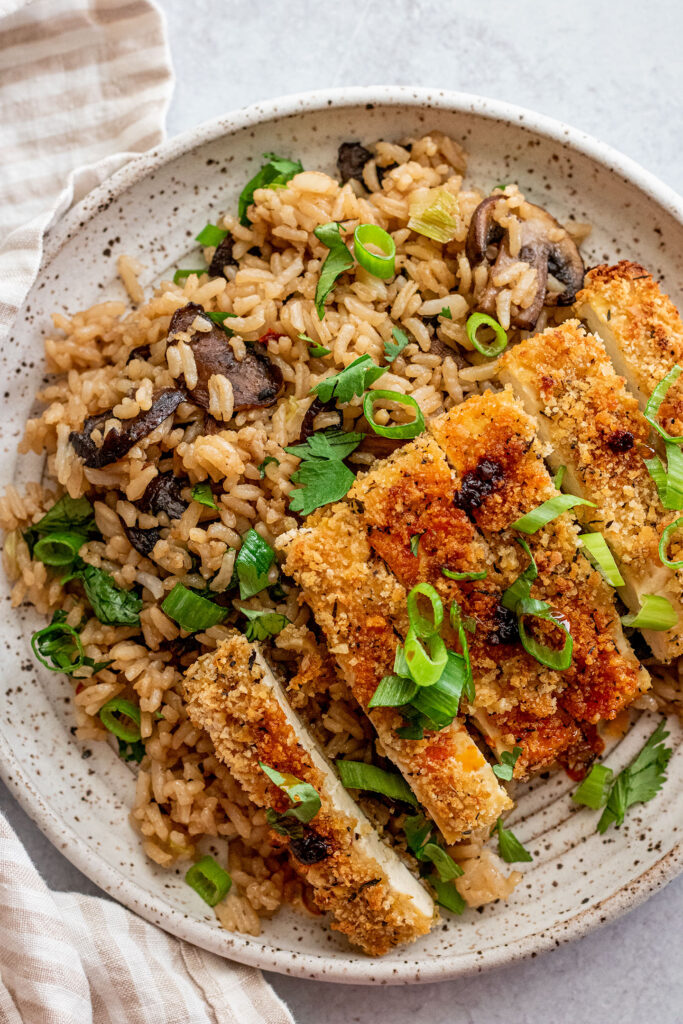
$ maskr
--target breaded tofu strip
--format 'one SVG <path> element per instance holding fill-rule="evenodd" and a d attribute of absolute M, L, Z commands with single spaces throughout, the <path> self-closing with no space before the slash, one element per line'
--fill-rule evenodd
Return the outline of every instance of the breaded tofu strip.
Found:
<path fill-rule="evenodd" d="M 564 513 L 526 538 L 538 566 L 538 577 L 532 585 L 531 596 L 545 601 L 567 621 L 573 640 L 573 663 L 562 674 L 566 685 L 557 702 L 572 719 L 591 724 L 614 717 L 649 685 L 649 676 L 640 666 L 624 636 L 615 608 L 612 590 L 581 554 L 577 538 L 580 531 L 572 513 Z M 456 504 L 466 508 L 486 538 L 494 554 L 505 560 L 516 556 L 520 573 L 528 561 L 515 539 L 511 523 L 557 493 L 544 464 L 534 422 L 508 388 L 502 393 L 474 396 L 431 423 L 428 428 L 446 453 L 457 474 Z M 543 642 L 552 643 L 549 625 L 534 619 L 535 628 L 549 633 Z"/>
<path fill-rule="evenodd" d="M 519 569 L 516 551 L 509 556 L 507 539 L 493 551 L 465 513 L 453 503 L 456 486 L 454 474 L 442 450 L 430 437 L 422 436 L 367 472 L 359 475 L 349 494 L 368 532 L 370 543 L 406 589 L 426 580 L 437 589 L 447 609 L 456 599 L 464 616 L 475 619 L 476 632 L 468 638 L 476 697 L 471 712 L 498 756 L 508 746 L 490 716 L 515 711 L 516 720 L 535 721 L 557 714 L 557 696 L 566 685 L 562 674 L 546 668 L 524 651 L 519 641 L 515 617 L 500 604 L 502 592 L 517 577 Z M 583 752 L 585 741 L 578 726 L 568 722 L 562 731 L 556 727 L 552 761 L 563 754 L 567 760 L 577 760 L 576 748 Z M 536 738 L 526 730 L 521 755 L 515 767 L 515 777 L 522 777 L 539 767 Z M 484 580 L 456 581 L 444 577 L 442 567 L 454 572 L 487 572 Z M 416 556 L 411 551 L 411 537 L 419 536 Z M 448 647 L 456 648 L 456 635 L 446 639 Z"/>
<path fill-rule="evenodd" d="M 311 784 L 321 797 L 321 810 L 304 829 L 303 838 L 281 839 L 288 845 L 293 866 L 312 887 L 316 906 L 334 916 L 332 927 L 347 935 L 350 941 L 371 955 L 381 955 L 395 946 L 428 933 L 434 917 L 433 900 L 398 857 L 378 836 L 290 707 L 283 690 L 258 649 L 236 633 L 213 652 L 200 657 L 186 672 L 185 687 L 189 714 L 195 725 L 207 731 L 218 755 L 257 806 L 286 811 L 290 801 L 259 767 L 260 762 Z"/>
<path fill-rule="evenodd" d="M 406 591 L 373 553 L 363 524 L 348 504 L 339 504 L 309 517 L 306 524 L 287 543 L 285 572 L 296 579 L 358 703 L 365 710 L 377 732 L 384 754 L 395 763 L 421 802 L 427 808 L 449 844 L 457 841 L 471 831 L 490 827 L 511 802 L 463 724 L 458 720 L 439 732 L 427 732 L 423 740 L 400 739 L 395 730 L 405 724 L 400 712 L 391 708 L 368 709 L 368 703 L 383 676 L 391 674 L 397 646 L 408 630 Z"/>
<path fill-rule="evenodd" d="M 651 430 L 620 376 L 616 374 L 601 340 L 585 332 L 577 321 L 569 321 L 521 343 L 505 354 L 500 363 L 499 379 L 514 385 L 528 412 L 536 417 L 541 438 L 553 447 L 547 458 L 552 468 L 567 466 L 564 485 L 568 491 L 595 502 L 596 508 L 578 506 L 574 513 L 585 528 L 601 532 L 610 546 L 626 584 L 619 593 L 630 608 L 637 612 L 644 594 L 658 594 L 667 598 L 679 614 L 678 625 L 669 631 L 643 631 L 656 657 L 667 661 L 683 652 L 683 573 L 662 566 L 657 549 L 663 529 L 679 515 L 665 511 L 644 462 L 640 443 L 647 443 Z"/>
<path fill-rule="evenodd" d="M 677 363 L 683 365 L 683 325 L 676 307 L 646 269 L 636 263 L 623 261 L 613 266 L 600 265 L 586 275 L 583 289 L 578 293 L 574 310 L 603 341 L 616 373 L 624 377 L 643 409 L 654 388 Z M 670 389 L 660 409 L 660 420 L 671 435 L 683 435 L 683 379 L 679 379 Z"/>

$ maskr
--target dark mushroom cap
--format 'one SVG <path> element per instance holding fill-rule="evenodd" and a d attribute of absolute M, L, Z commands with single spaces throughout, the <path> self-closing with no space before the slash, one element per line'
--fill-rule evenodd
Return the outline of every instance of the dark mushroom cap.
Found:
<path fill-rule="evenodd" d="M 231 235 L 227 235 L 219 244 L 216 248 L 209 269 L 209 275 L 219 277 L 221 276 L 226 277 L 224 269 L 227 266 L 237 266 L 237 261 L 233 256 L 233 249 L 234 241 Z"/>
<path fill-rule="evenodd" d="M 196 386 L 188 391 L 190 399 L 205 410 L 209 409 L 208 381 L 213 374 L 223 374 L 232 384 L 234 399 L 234 411 L 257 407 L 267 407 L 275 402 L 281 389 L 283 381 L 281 371 L 266 355 L 249 348 L 241 361 L 237 359 L 225 331 L 210 320 L 200 304 L 189 303 L 174 313 L 169 328 L 168 342 L 172 343 L 175 334 L 183 334 L 191 347 L 194 355 L 198 378 Z M 210 331 L 199 331 L 192 329 L 197 316 L 202 316 L 211 327 Z"/>
<path fill-rule="evenodd" d="M 121 421 L 121 430 L 111 429 L 106 433 L 100 447 L 92 438 L 94 430 L 103 428 L 107 421 L 113 417 L 113 410 L 108 410 L 86 420 L 81 431 L 71 432 L 69 439 L 76 453 L 89 468 L 101 468 L 123 458 L 132 447 L 158 427 L 168 416 L 172 415 L 181 403 L 187 400 L 187 392 L 182 388 L 166 388 L 154 394 L 151 408 L 128 420 Z"/>
<path fill-rule="evenodd" d="M 345 142 L 340 145 L 338 150 L 337 165 L 341 181 L 344 183 L 353 178 L 363 184 L 363 169 L 366 163 L 372 159 L 372 153 L 358 142 Z"/>
<path fill-rule="evenodd" d="M 513 325 L 522 329 L 532 329 L 544 305 L 570 305 L 583 284 L 585 270 L 582 258 L 575 243 L 566 230 L 543 208 L 524 201 L 516 212 L 520 219 L 521 245 L 518 256 L 511 256 L 508 232 L 493 218 L 497 205 L 505 200 L 505 196 L 490 196 L 481 202 L 474 212 L 470 224 L 466 245 L 466 254 L 471 264 L 476 265 L 485 259 L 489 246 L 499 243 L 497 256 L 489 275 L 489 280 L 477 306 L 484 313 L 494 314 L 499 290 L 491 281 L 512 263 L 523 261 L 536 269 L 538 285 L 534 300 L 528 308 L 520 310 L 510 318 Z M 558 294 L 547 296 L 548 273 L 565 285 L 564 290 Z"/>
<path fill-rule="evenodd" d="M 160 512 L 164 512 L 171 520 L 181 518 L 188 505 L 181 497 L 182 484 L 171 472 L 160 474 L 153 478 L 147 486 L 141 498 L 135 504 L 144 512 L 156 515 Z"/>

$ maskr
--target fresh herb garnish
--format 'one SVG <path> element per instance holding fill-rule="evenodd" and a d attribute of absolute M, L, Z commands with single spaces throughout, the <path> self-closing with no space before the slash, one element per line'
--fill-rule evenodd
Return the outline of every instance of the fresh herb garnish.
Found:
<path fill-rule="evenodd" d="M 301 824 L 307 824 L 317 815 L 321 806 L 320 796 L 312 785 L 302 781 L 290 773 L 283 773 L 259 761 L 260 768 L 279 789 L 289 797 L 292 805 L 287 811 L 278 814 L 274 809 L 268 808 L 266 814 L 268 823 L 275 831 L 285 835 L 291 835 L 291 831 L 287 826 L 287 820 L 292 818 Z"/>
<path fill-rule="evenodd" d="M 463 870 L 450 856 L 440 843 L 431 837 L 434 826 L 421 812 L 415 815 L 406 817 L 403 824 L 407 845 L 418 861 L 425 865 L 432 864 L 436 870 L 436 874 L 428 874 L 428 880 L 437 893 L 437 903 L 458 914 L 462 914 L 466 903 L 454 885 L 455 879 L 464 875 Z"/>
<path fill-rule="evenodd" d="M 560 494 L 547 500 L 533 510 L 519 518 L 510 524 L 510 528 L 519 530 L 527 534 L 532 534 L 568 510 L 577 506 L 584 506 L 596 507 L 594 502 L 569 494 Z"/>
<path fill-rule="evenodd" d="M 579 535 L 578 539 L 585 550 L 590 562 L 597 567 L 601 574 L 608 584 L 614 587 L 624 586 L 624 582 L 614 558 L 605 539 L 601 533 L 595 532 Z"/>
<path fill-rule="evenodd" d="M 215 501 L 210 483 L 207 480 L 194 485 L 191 492 L 193 500 L 207 507 L 218 510 L 218 506 Z"/>
<path fill-rule="evenodd" d="M 423 413 L 414 397 L 395 391 L 378 389 L 366 392 L 363 402 L 363 411 L 366 419 L 374 432 L 378 435 L 391 438 L 410 439 L 417 436 L 425 429 L 425 421 Z M 374 418 L 374 403 L 381 400 L 390 401 L 410 407 L 414 412 L 414 418 L 410 423 L 383 425 L 378 423 Z"/>
<path fill-rule="evenodd" d="M 297 336 L 298 338 L 305 341 L 309 346 L 309 354 L 315 358 L 321 358 L 331 354 L 331 350 L 316 342 L 306 334 L 302 333 Z"/>
<path fill-rule="evenodd" d="M 442 307 L 440 315 L 445 319 L 452 320 L 452 312 L 450 308 L 446 306 Z"/>
<path fill-rule="evenodd" d="M 665 441 L 666 467 L 657 455 L 643 461 L 656 486 L 660 500 L 666 510 L 683 510 L 683 452 L 677 443 L 670 441 Z"/>
<path fill-rule="evenodd" d="M 56 533 L 68 533 L 81 535 L 86 539 L 99 533 L 95 523 L 93 507 L 86 497 L 82 497 L 75 499 L 65 494 L 47 511 L 43 517 L 24 532 L 24 537 L 32 553 L 37 538 Z"/>
<path fill-rule="evenodd" d="M 592 767 L 590 772 L 582 781 L 572 796 L 574 802 L 594 809 L 598 809 L 606 804 L 613 780 L 613 770 L 607 766 L 602 764 L 597 764 Z"/>
<path fill-rule="evenodd" d="M 203 857 L 188 869 L 185 875 L 185 881 L 210 907 L 216 906 L 228 893 L 232 885 L 231 877 L 210 855 Z"/>
<path fill-rule="evenodd" d="M 321 268 L 320 274 L 315 293 L 315 303 L 319 318 L 323 320 L 325 313 L 325 302 L 340 275 L 354 266 L 354 259 L 340 235 L 340 225 L 336 221 L 317 227 L 314 231 L 315 236 L 328 248 L 329 252 Z"/>
<path fill-rule="evenodd" d="M 505 751 L 501 752 L 500 763 L 493 766 L 493 773 L 500 779 L 506 781 L 512 781 L 513 775 L 514 767 L 522 751 L 521 747 L 515 746 L 511 752 Z"/>
<path fill-rule="evenodd" d="M 103 705 L 99 712 L 99 716 L 102 723 L 117 739 L 131 744 L 141 741 L 140 725 L 141 721 L 141 712 L 139 707 L 126 699 L 121 697 L 116 697 Z"/>
<path fill-rule="evenodd" d="M 507 334 L 499 322 L 489 315 L 482 313 L 472 313 L 466 323 L 466 335 L 476 351 L 489 358 L 494 358 L 501 354 L 507 346 L 508 340 Z M 483 343 L 478 340 L 478 331 L 482 326 L 490 328 L 494 333 L 494 341 L 489 345 Z"/>
<path fill-rule="evenodd" d="M 198 593 L 185 587 L 182 583 L 178 582 L 170 592 L 163 602 L 161 607 L 167 616 L 177 622 L 187 633 L 194 633 L 218 624 L 224 620 L 228 613 L 228 609 L 220 606 Z"/>
<path fill-rule="evenodd" d="M 683 367 L 675 365 L 669 372 L 657 385 L 653 391 L 646 405 L 644 416 L 648 422 L 666 442 L 678 445 L 683 442 L 683 435 L 672 436 L 658 423 L 656 418 L 662 403 L 670 387 L 678 378 L 683 371 Z"/>
<path fill-rule="evenodd" d="M 117 737 L 118 747 L 118 754 L 121 759 L 126 762 L 132 761 L 139 764 L 142 760 L 145 754 L 145 745 L 142 740 L 138 740 L 132 743 L 123 740 Z"/>
<path fill-rule="evenodd" d="M 641 606 L 637 612 L 633 612 L 621 617 L 621 622 L 624 626 L 657 631 L 665 631 L 674 627 L 678 620 L 678 614 L 667 598 L 659 595 L 643 594 L 638 596 Z"/>
<path fill-rule="evenodd" d="M 173 284 L 179 284 L 188 277 L 192 275 L 200 276 L 207 273 L 206 268 L 183 268 L 175 271 L 173 278 Z"/>
<path fill-rule="evenodd" d="M 384 342 L 384 351 L 385 357 L 389 363 L 392 363 L 405 348 L 410 344 L 410 340 L 404 331 L 397 327 L 392 328 L 392 335 L 396 342 Z"/>
<path fill-rule="evenodd" d="M 501 820 L 503 819 L 499 818 L 496 825 L 496 829 L 498 834 L 498 848 L 500 856 L 506 863 L 529 862 L 533 860 L 532 856 L 524 847 L 511 831 L 504 828 Z"/>
<path fill-rule="evenodd" d="M 395 266 L 396 248 L 394 240 L 389 233 L 377 225 L 368 223 L 358 225 L 354 232 L 354 251 L 356 259 L 361 267 L 375 277 L 386 280 L 394 276 L 396 271 Z M 381 251 L 378 253 L 369 248 L 370 244 Z"/>
<path fill-rule="evenodd" d="M 300 467 L 291 475 L 291 480 L 299 486 L 290 493 L 290 509 L 305 516 L 317 508 L 341 499 L 347 494 L 355 479 L 354 474 L 342 461 L 356 448 L 365 435 L 357 433 L 347 433 L 337 428 L 330 429 L 312 434 L 303 445 L 289 446 L 285 450 L 301 459 Z"/>
<path fill-rule="evenodd" d="M 257 173 L 244 187 L 239 197 L 238 204 L 238 215 L 242 226 L 249 226 L 251 222 L 247 214 L 248 207 L 252 204 L 255 190 L 262 188 L 274 188 L 283 186 L 297 174 L 303 172 L 303 167 L 300 161 L 292 161 L 286 158 L 279 157 L 273 153 L 265 153 L 264 157 L 266 162 Z"/>
<path fill-rule="evenodd" d="M 268 573 L 275 559 L 275 553 L 272 547 L 252 528 L 242 537 L 242 544 L 235 561 L 235 574 L 239 583 L 241 599 L 246 599 L 258 593 L 269 585 Z"/>
<path fill-rule="evenodd" d="M 275 457 L 270 455 L 265 457 L 263 461 L 259 464 L 258 469 L 260 479 L 264 479 L 266 475 L 266 467 L 270 464 L 280 465 L 279 460 Z"/>
<path fill-rule="evenodd" d="M 195 236 L 195 240 L 205 247 L 216 247 L 223 241 L 228 234 L 228 231 L 220 228 L 208 222 L 205 227 Z"/>
<path fill-rule="evenodd" d="M 63 579 L 62 584 L 78 579 L 82 584 L 87 598 L 95 615 L 102 624 L 139 626 L 140 622 L 139 613 L 142 608 L 143 602 L 134 591 L 124 590 L 116 585 L 110 573 L 103 569 L 84 563 L 79 559 L 76 563 L 76 567 Z"/>
<path fill-rule="evenodd" d="M 417 557 L 418 555 L 419 543 L 420 539 L 426 531 L 422 531 L 411 535 L 410 540 L 410 549 L 413 556 Z"/>
<path fill-rule="evenodd" d="M 618 827 L 623 823 L 626 812 L 634 804 L 648 802 L 659 792 L 666 778 L 666 771 L 673 750 L 664 743 L 669 734 L 665 729 L 666 722 L 662 720 L 632 763 L 619 774 L 613 784 L 604 810 L 597 826 L 598 832 L 602 834 L 614 823 Z"/>
<path fill-rule="evenodd" d="M 335 764 L 345 788 L 375 792 L 395 800 L 417 806 L 417 800 L 409 786 L 402 776 L 394 772 L 386 771 L 372 764 L 347 760 L 337 760 Z"/>
<path fill-rule="evenodd" d="M 537 566 L 527 542 L 518 538 L 520 544 L 529 558 L 530 563 L 517 579 L 503 593 L 501 599 L 502 606 L 516 614 L 521 643 L 525 650 L 540 663 L 557 671 L 563 671 L 570 666 L 572 658 L 573 640 L 566 623 L 553 613 L 548 602 L 530 598 L 531 583 L 538 577 Z M 564 634 L 563 647 L 558 650 L 542 644 L 528 634 L 524 621 L 527 616 L 551 622 Z"/>
<path fill-rule="evenodd" d="M 553 483 L 556 489 L 560 491 L 567 469 L 566 465 L 560 465 L 553 478 Z"/>
<path fill-rule="evenodd" d="M 222 328 L 228 337 L 234 337 L 234 331 L 227 326 L 225 322 L 228 319 L 236 317 L 237 314 L 225 312 L 206 312 L 206 316 L 214 323 Z"/>
<path fill-rule="evenodd" d="M 270 609 L 257 610 L 241 608 L 242 613 L 249 621 L 245 634 L 246 639 L 250 641 L 263 641 L 272 636 L 278 635 L 289 621 L 286 616 Z"/>
<path fill-rule="evenodd" d="M 322 403 L 326 403 L 334 399 L 341 403 L 347 403 L 355 396 L 362 396 L 368 387 L 386 372 L 387 367 L 380 367 L 366 354 L 356 359 L 340 372 L 321 381 L 311 389 L 311 394 L 316 394 Z"/>
<path fill-rule="evenodd" d="M 453 571 L 444 566 L 441 567 L 441 572 L 444 577 L 452 580 L 461 581 L 473 581 L 486 578 L 487 574 L 487 570 L 467 572 L 468 571 L 459 572 Z"/>

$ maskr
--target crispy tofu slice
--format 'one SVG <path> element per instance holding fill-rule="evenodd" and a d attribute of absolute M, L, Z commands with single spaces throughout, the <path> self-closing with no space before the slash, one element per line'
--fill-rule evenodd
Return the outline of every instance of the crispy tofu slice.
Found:
<path fill-rule="evenodd" d="M 423 740 L 400 739 L 395 730 L 405 724 L 399 711 L 389 708 L 368 709 L 368 702 L 383 676 L 392 673 L 396 648 L 408 630 L 405 588 L 391 575 L 382 561 L 373 553 L 363 523 L 350 505 L 343 503 L 309 517 L 306 524 L 286 541 L 286 572 L 296 579 L 355 697 L 375 727 L 384 753 L 395 763 L 450 844 L 476 829 L 489 828 L 512 803 L 460 719 L 438 733 L 426 733 Z"/>
<path fill-rule="evenodd" d="M 601 338 L 617 373 L 623 376 L 643 409 L 654 388 L 677 363 L 683 365 L 683 325 L 676 307 L 646 269 L 636 263 L 623 261 L 613 266 L 600 265 L 586 275 L 583 289 L 578 293 L 574 309 L 577 315 L 586 322 L 590 330 Z M 679 380 L 669 391 L 660 411 L 661 424 L 673 435 L 683 435 L 683 383 Z"/>
<path fill-rule="evenodd" d="M 368 533 L 370 544 L 407 589 L 419 582 L 429 582 L 437 589 L 447 609 L 454 599 L 460 606 L 463 614 L 476 622 L 476 632 L 468 639 L 476 694 L 474 706 L 468 709 L 496 754 L 511 747 L 510 729 L 498 730 L 496 716 L 511 712 L 537 720 L 554 716 L 557 710 L 557 696 L 565 687 L 563 674 L 547 669 L 526 653 L 519 642 L 515 617 L 500 605 L 502 592 L 520 574 L 516 546 L 504 538 L 493 550 L 462 509 L 455 506 L 452 499 L 457 490 L 455 476 L 441 448 L 429 437 L 420 437 L 365 474 L 359 475 L 349 494 Z M 558 729 L 551 761 L 575 747 L 584 748 L 585 743 L 578 725 L 564 730 L 561 743 Z M 517 778 L 538 767 L 538 760 L 527 728 L 516 770 Z M 457 572 L 487 572 L 483 580 L 456 581 L 443 577 L 442 568 Z M 416 556 L 411 550 L 411 538 L 419 536 Z M 456 636 L 446 638 L 449 646 L 456 647 Z"/>
<path fill-rule="evenodd" d="M 273 807 L 278 813 L 289 808 L 289 800 L 259 768 L 259 761 L 311 784 L 321 796 L 321 809 L 299 839 L 281 839 L 288 844 L 293 866 L 312 887 L 316 905 L 334 916 L 332 927 L 346 934 L 350 941 L 371 955 L 382 955 L 395 946 L 428 933 L 434 918 L 434 906 L 430 896 L 395 853 L 381 840 L 288 704 L 284 691 L 255 644 L 251 646 L 242 635 L 234 634 L 212 653 L 200 657 L 186 672 L 185 686 L 189 715 L 195 724 L 209 733 L 217 754 L 258 807 Z"/>
<path fill-rule="evenodd" d="M 557 703 L 573 720 L 594 725 L 602 719 L 612 719 L 650 685 L 648 675 L 638 662 L 625 639 L 610 588 L 580 552 L 578 526 L 572 513 L 564 513 L 526 539 L 537 563 L 538 577 L 532 586 L 531 596 L 545 601 L 567 621 L 573 640 L 572 665 L 562 673 L 565 684 Z M 501 393 L 488 393 L 473 397 L 432 422 L 428 427 L 457 472 L 455 503 L 466 508 L 483 533 L 495 557 L 498 551 L 507 559 L 514 550 L 520 573 L 529 560 L 515 543 L 511 523 L 557 493 L 543 462 L 543 452 L 536 436 L 536 424 L 509 389 Z"/>
<path fill-rule="evenodd" d="M 667 661 L 683 653 L 683 573 L 662 566 L 657 549 L 663 529 L 679 514 L 665 512 L 644 462 L 642 444 L 649 440 L 650 428 L 621 377 L 617 375 L 601 340 L 586 332 L 576 321 L 569 321 L 525 341 L 505 354 L 500 365 L 500 379 L 513 385 L 530 413 L 537 418 L 540 436 L 552 447 L 547 459 L 554 469 L 561 465 L 567 466 L 564 485 L 568 491 L 595 502 L 595 508 L 577 506 L 574 513 L 585 528 L 601 532 L 610 546 L 626 584 L 620 591 L 623 600 L 634 611 L 639 608 L 644 594 L 658 594 L 667 598 L 679 614 L 678 625 L 669 631 L 643 631 L 656 657 Z"/>

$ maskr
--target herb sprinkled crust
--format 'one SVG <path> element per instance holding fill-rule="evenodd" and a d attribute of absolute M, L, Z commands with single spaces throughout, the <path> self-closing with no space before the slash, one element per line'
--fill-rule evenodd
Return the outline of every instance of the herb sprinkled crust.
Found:
<path fill-rule="evenodd" d="M 634 610 L 638 608 L 640 594 L 660 593 L 673 603 L 683 625 L 683 574 L 665 569 L 658 558 L 658 546 L 663 529 L 679 515 L 664 510 L 644 460 L 653 454 L 649 447 L 650 427 L 639 409 L 637 400 L 627 391 L 623 378 L 616 374 L 602 341 L 584 330 L 576 321 L 569 321 L 521 343 L 501 359 L 500 379 L 513 384 L 524 400 L 527 410 L 537 418 L 541 436 L 553 447 L 548 459 L 553 467 L 567 465 L 566 488 L 594 502 L 596 507 L 578 506 L 574 512 L 585 529 L 601 531 L 614 554 L 627 585 L 624 598 Z M 660 658 L 669 659 L 681 653 L 683 640 L 677 629 L 647 636 Z"/>
<path fill-rule="evenodd" d="M 583 289 L 577 295 L 575 311 L 604 342 L 617 373 L 623 376 L 643 407 L 656 386 L 675 364 L 683 364 L 683 325 L 676 307 L 647 270 L 637 263 L 623 261 L 613 266 L 600 265 L 586 275 Z M 683 434 L 683 385 L 680 380 L 670 390 L 660 410 L 661 423 L 672 435 Z"/>
<path fill-rule="evenodd" d="M 285 571 L 297 580 L 357 700 L 364 709 L 382 678 L 392 672 L 396 647 L 408 630 L 405 588 L 389 573 L 383 561 L 373 554 L 363 522 L 348 504 L 339 504 L 322 514 L 313 515 L 288 543 Z M 490 827 L 511 802 L 461 720 L 457 720 L 440 732 L 426 732 L 423 740 L 403 740 L 395 733 L 405 722 L 397 709 L 377 708 L 368 711 L 385 753 L 401 771 L 422 804 L 427 807 L 449 844 L 471 831 Z"/>
<path fill-rule="evenodd" d="M 292 865 L 312 887 L 316 906 L 334 916 L 332 927 L 346 934 L 350 940 L 371 955 L 382 955 L 395 945 L 413 940 L 429 931 L 432 921 L 430 899 L 393 852 L 382 844 L 359 809 L 353 817 L 338 807 L 328 776 L 296 730 L 276 695 L 266 667 L 256 648 L 236 632 L 214 652 L 203 656 L 187 671 L 185 685 L 189 714 L 195 724 L 209 733 L 218 754 L 256 805 L 286 811 L 290 801 L 259 769 L 259 760 L 312 785 L 321 796 L 321 808 L 309 827 L 323 843 L 327 855 L 313 864 L 302 863 L 292 848 Z M 370 844 L 381 851 L 380 859 L 373 857 L 366 847 Z M 273 842 L 287 844 L 289 840 L 272 832 Z M 408 893 L 417 893 L 420 905 Z"/>
<path fill-rule="evenodd" d="M 531 596 L 545 601 L 568 622 L 573 640 L 573 663 L 562 674 L 564 685 L 557 707 L 573 719 L 591 724 L 614 717 L 649 686 L 649 679 L 627 644 L 615 609 L 612 591 L 581 554 L 578 541 L 579 529 L 572 513 L 565 512 L 527 538 L 538 567 L 538 576 L 531 588 Z M 473 397 L 429 425 L 457 472 L 456 486 L 485 459 L 501 464 L 504 473 L 497 488 L 483 498 L 471 514 L 486 537 L 494 556 L 517 559 L 516 576 L 528 565 L 528 559 L 514 539 L 511 523 L 558 493 L 543 463 L 543 451 L 536 437 L 536 424 L 509 390 Z M 542 633 L 546 628 L 550 642 L 551 625 L 540 623 L 535 627 Z M 566 731 L 555 729 L 551 734 L 558 736 Z"/>

